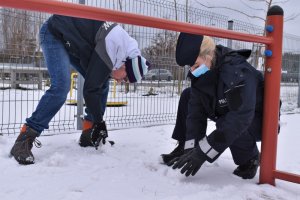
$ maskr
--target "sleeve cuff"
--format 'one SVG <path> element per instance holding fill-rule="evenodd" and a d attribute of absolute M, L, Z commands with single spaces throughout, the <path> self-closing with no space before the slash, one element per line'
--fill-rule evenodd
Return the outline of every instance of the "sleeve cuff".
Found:
<path fill-rule="evenodd" d="M 202 151 L 206 156 L 207 157 L 207 161 L 211 163 L 215 161 L 219 156 L 221 153 L 215 150 L 208 142 L 207 137 L 204 137 L 203 139 L 199 141 L 199 146 Z"/>

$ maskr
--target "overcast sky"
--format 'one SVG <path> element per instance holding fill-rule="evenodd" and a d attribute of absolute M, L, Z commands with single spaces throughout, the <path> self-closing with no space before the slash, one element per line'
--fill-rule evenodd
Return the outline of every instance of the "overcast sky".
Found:
<path fill-rule="evenodd" d="M 249 8 L 249 6 L 258 9 L 266 9 L 266 5 L 265 1 L 260 2 L 256 2 L 249 0 L 190 0 L 190 4 L 196 7 L 196 6 L 202 9 L 207 9 L 195 2 L 198 1 L 208 6 L 225 6 L 233 8 L 241 11 L 253 16 L 253 15 L 263 17 L 264 19 L 265 13 L 262 11 L 260 11 Z M 299 15 L 299 16 L 292 20 L 290 20 L 284 23 L 284 32 L 295 35 L 300 36 L 300 0 L 278 0 L 274 1 L 273 5 L 278 5 L 282 7 L 284 11 L 285 18 L 287 18 L 294 15 L 294 16 Z M 263 26 L 263 21 L 261 20 L 253 19 L 234 11 L 225 9 L 208 9 L 209 11 L 216 12 L 234 19 L 238 19 L 242 21 L 249 22 L 254 24 Z M 185 3 L 185 0 L 182 0 L 181 3 Z M 284 3 L 275 3 L 277 2 L 286 2 Z"/>

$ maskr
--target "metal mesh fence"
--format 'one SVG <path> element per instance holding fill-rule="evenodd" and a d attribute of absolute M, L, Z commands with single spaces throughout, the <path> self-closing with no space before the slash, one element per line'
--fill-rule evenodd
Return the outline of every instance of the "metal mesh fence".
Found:
<path fill-rule="evenodd" d="M 184 88 L 190 85 L 186 77 L 188 69 L 177 66 L 175 59 L 175 49 L 178 32 L 152 28 L 121 24 L 138 42 L 143 54 L 152 63 L 152 71 L 141 81 L 135 84 L 115 84 L 113 79 L 110 83 L 110 91 L 108 99 L 108 106 L 104 117 L 110 129 L 124 127 L 144 126 L 158 124 L 175 123 L 177 107 L 180 94 Z M 43 13 L 23 11 L 11 9 L 1 9 L 0 24 L 0 73 L 0 109 L 1 113 L 0 122 L 0 133 L 17 133 L 19 128 L 31 114 L 37 105 L 40 98 L 49 86 L 49 80 L 39 45 L 38 36 L 39 28 L 49 15 Z M 77 3 L 81 2 L 91 6 L 107 8 L 156 17 L 227 29 L 254 34 L 263 34 L 263 28 L 258 26 L 236 20 L 230 25 L 226 16 L 169 1 L 151 0 L 105 0 L 101 1 L 91 0 L 69 0 L 69 2 Z M 283 71 L 281 97 L 289 106 L 289 110 L 297 107 L 299 75 L 299 46 L 300 38 L 285 34 L 284 40 Z M 52 134 L 75 129 L 77 112 L 75 104 L 77 103 L 77 76 L 73 76 L 73 83 L 66 103 L 51 122 L 48 130 Z M 260 70 L 264 69 L 262 51 L 264 47 L 258 44 L 215 38 L 216 43 L 238 49 L 247 48 L 252 50 L 252 55 L 249 62 Z"/>
<path fill-rule="evenodd" d="M 299 81 L 300 73 L 299 75 L 300 61 L 300 41 L 299 37 L 293 35 L 287 34 L 285 34 L 284 37 L 283 47 L 284 51 L 283 52 L 282 65 L 281 94 L 281 98 L 286 104 L 285 110 L 288 111 L 294 111 L 295 109 L 300 107 L 299 86 Z"/>
<path fill-rule="evenodd" d="M 38 34 L 40 26 L 46 18 L 46 14 L 10 9 L 1 9 L 0 28 L 0 100 L 0 111 L 1 115 L 0 120 L 0 132 L 8 134 L 18 132 L 21 126 L 25 121 L 26 117 L 29 117 L 37 105 L 39 100 L 49 86 L 49 77 L 44 62 L 38 39 Z M 59 113 L 54 118 L 49 125 L 50 129 L 60 132 L 65 130 L 74 129 L 74 119 L 75 109 L 70 107 L 63 107 Z"/>

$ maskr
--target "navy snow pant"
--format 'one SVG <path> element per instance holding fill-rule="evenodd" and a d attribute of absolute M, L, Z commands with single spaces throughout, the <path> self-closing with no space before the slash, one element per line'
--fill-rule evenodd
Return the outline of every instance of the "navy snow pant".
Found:
<path fill-rule="evenodd" d="M 258 126 L 251 131 L 252 127 L 248 129 L 248 133 L 241 134 L 241 136 L 236 139 L 232 144 L 228 145 L 230 149 L 235 164 L 240 165 L 245 163 L 249 160 L 256 156 L 259 152 L 256 143 L 261 137 L 257 134 L 254 130 L 257 130 Z M 188 102 L 190 98 L 191 88 L 186 88 L 182 93 L 179 102 L 175 127 L 173 131 L 172 138 L 180 142 L 185 142 L 186 123 L 186 119 L 188 114 Z M 254 118 L 255 121 L 253 123 L 261 127 L 261 118 Z"/>

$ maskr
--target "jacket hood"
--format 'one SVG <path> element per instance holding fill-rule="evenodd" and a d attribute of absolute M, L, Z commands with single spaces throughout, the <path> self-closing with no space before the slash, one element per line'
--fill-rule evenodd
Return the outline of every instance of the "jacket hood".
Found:
<path fill-rule="evenodd" d="M 229 48 L 221 45 L 217 45 L 216 48 L 216 55 L 215 66 L 218 67 L 222 64 L 229 62 L 233 58 L 231 57 L 236 57 L 237 55 L 241 56 L 242 59 L 246 59 L 245 60 L 249 58 L 251 54 L 251 50 L 247 49 L 235 50 Z"/>
<path fill-rule="evenodd" d="M 226 85 L 229 88 L 236 86 L 239 83 L 243 81 L 244 77 L 245 69 L 252 71 L 254 69 L 246 60 L 251 54 L 251 50 L 241 49 L 243 50 L 233 50 L 229 48 L 219 45 L 217 45 L 216 50 L 216 58 L 214 66 L 217 71 L 219 72 L 220 78 Z"/>

